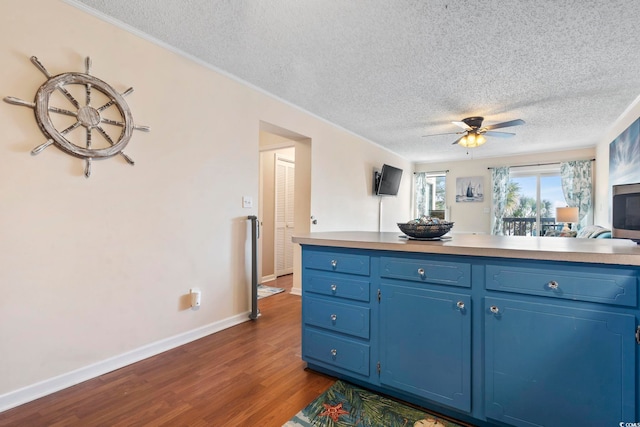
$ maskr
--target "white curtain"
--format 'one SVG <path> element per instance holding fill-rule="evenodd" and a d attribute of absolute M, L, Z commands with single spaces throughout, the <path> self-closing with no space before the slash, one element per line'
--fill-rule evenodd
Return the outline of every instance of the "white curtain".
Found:
<path fill-rule="evenodd" d="M 503 235 L 502 219 L 505 213 L 506 207 L 508 188 L 510 175 L 509 172 L 509 167 L 501 167 L 492 169 L 491 175 L 493 192 L 492 193 L 492 198 L 493 214 L 491 235 Z"/>
<path fill-rule="evenodd" d="M 584 160 L 582 161 L 576 161 L 562 162 L 560 167 L 562 186 L 565 199 L 569 207 L 579 207 L 579 218 L 578 229 L 591 224 L 593 220 L 592 179 L 592 160 Z"/>
<path fill-rule="evenodd" d="M 415 217 L 418 218 L 423 215 L 428 215 L 429 211 L 429 206 L 427 206 L 427 194 L 426 194 L 428 186 L 427 183 L 427 172 L 415 172 L 414 175 L 415 201 Z"/>

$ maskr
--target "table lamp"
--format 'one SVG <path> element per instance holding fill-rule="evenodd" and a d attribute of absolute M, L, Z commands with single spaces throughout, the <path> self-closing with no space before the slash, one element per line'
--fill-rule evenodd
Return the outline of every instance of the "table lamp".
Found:
<path fill-rule="evenodd" d="M 571 227 L 571 223 L 577 223 L 579 219 L 579 207 L 560 207 L 556 208 L 556 212 L 557 222 L 563 222 L 564 224 L 562 232 L 566 232 L 570 231 Z"/>

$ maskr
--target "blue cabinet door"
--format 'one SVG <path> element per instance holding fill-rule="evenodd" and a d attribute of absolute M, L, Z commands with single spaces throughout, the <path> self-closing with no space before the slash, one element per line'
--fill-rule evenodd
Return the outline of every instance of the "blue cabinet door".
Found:
<path fill-rule="evenodd" d="M 636 417 L 635 317 L 630 315 L 509 299 L 485 298 L 485 400 L 487 417 L 517 426 L 618 426 L 622 422 L 634 421 Z"/>
<path fill-rule="evenodd" d="M 470 411 L 471 401 L 471 300 L 470 295 L 436 291 L 415 287 L 382 284 L 380 288 L 381 292 L 380 313 L 380 383 L 464 411 Z"/>

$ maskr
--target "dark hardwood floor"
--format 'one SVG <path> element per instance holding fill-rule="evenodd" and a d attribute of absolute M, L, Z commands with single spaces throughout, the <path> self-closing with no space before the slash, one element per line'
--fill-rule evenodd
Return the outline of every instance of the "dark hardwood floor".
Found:
<path fill-rule="evenodd" d="M 169 351 L 4 412 L 0 414 L 0 426 L 246 426 L 281 426 L 333 383 L 335 379 L 305 369 L 305 364 L 301 359 L 301 298 L 288 293 L 292 285 L 292 276 L 285 276 L 266 285 L 286 288 L 285 292 L 259 300 L 260 317 Z"/>

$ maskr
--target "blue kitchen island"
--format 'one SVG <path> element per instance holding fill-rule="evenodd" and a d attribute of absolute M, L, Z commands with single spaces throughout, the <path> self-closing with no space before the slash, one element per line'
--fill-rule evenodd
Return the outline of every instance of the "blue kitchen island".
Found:
<path fill-rule="evenodd" d="M 626 240 L 455 235 L 442 241 L 412 241 L 396 233 L 357 232 L 329 232 L 294 236 L 293 241 L 302 245 L 302 356 L 308 367 L 476 425 L 553 426 L 611 426 L 639 422 L 640 320 L 638 292 L 640 269 L 640 246 Z"/>

